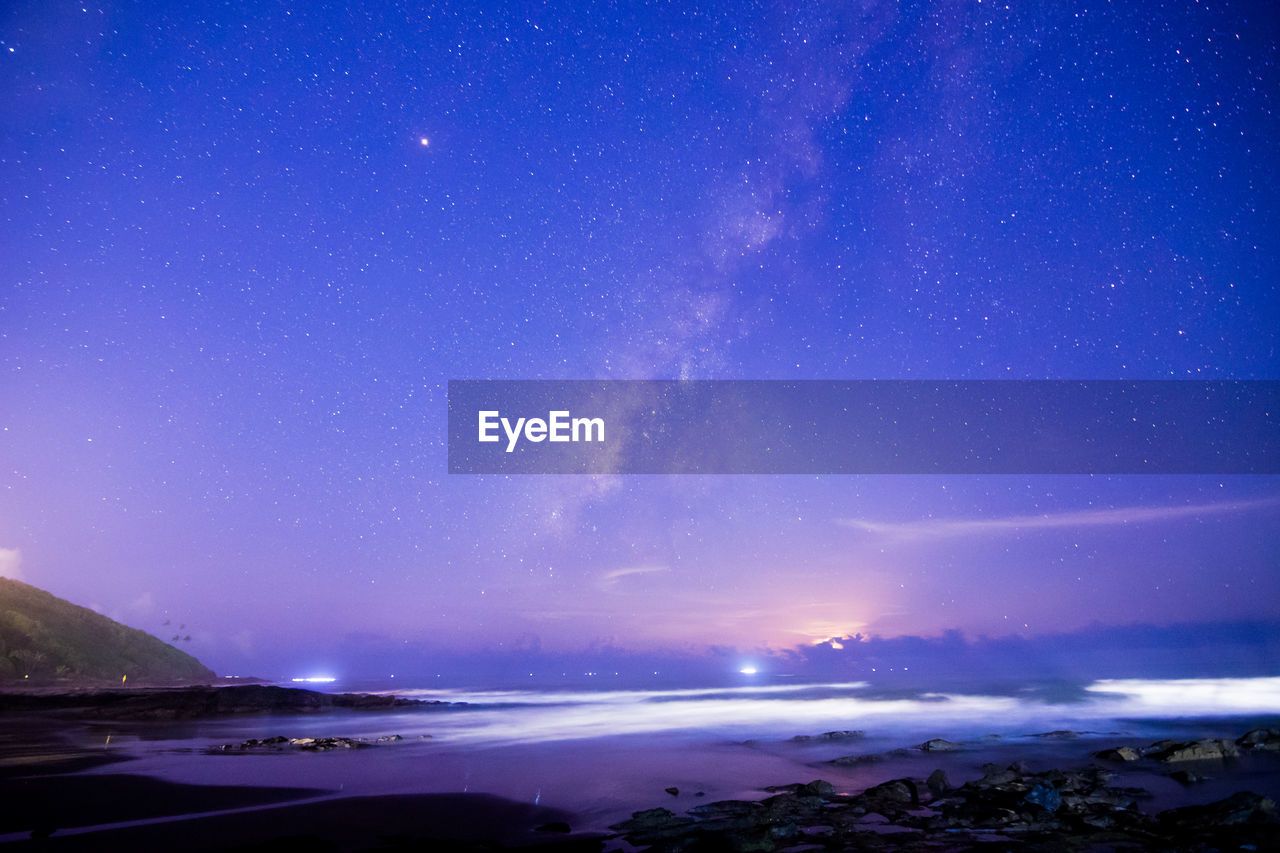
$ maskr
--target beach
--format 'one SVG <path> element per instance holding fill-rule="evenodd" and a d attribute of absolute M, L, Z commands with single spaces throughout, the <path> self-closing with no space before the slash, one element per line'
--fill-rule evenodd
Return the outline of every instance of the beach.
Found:
<path fill-rule="evenodd" d="M 896 849 L 943 842 L 954 847 L 999 832 L 1016 845 L 1088 836 L 1071 812 L 1072 790 L 1084 790 L 1112 816 L 1094 829 L 1157 842 L 1181 808 L 1201 807 L 1249 792 L 1258 796 L 1226 816 L 1196 818 L 1210 833 L 1221 820 L 1266 843 L 1280 786 L 1280 715 L 1266 713 L 1277 687 L 1275 678 L 1107 685 L 1066 701 L 1025 700 L 1010 695 L 880 691 L 869 685 L 757 685 L 728 688 L 403 691 L 424 704 L 325 700 L 326 710 L 288 713 L 240 711 L 185 719 L 119 719 L 79 697 L 62 710 L 7 710 L 0 782 L 6 804 L 0 837 L 15 848 L 234 849 L 248 845 L 314 844 L 342 850 L 410 848 L 420 843 L 489 847 L 553 846 L 580 849 L 673 849 L 728 843 L 727 849 L 787 849 L 801 842 L 825 849 L 855 849 L 870 842 Z M 1171 689 L 1184 699 L 1177 715 L 1151 714 L 1148 702 Z M 1041 805 L 1026 799 L 1037 786 L 1066 799 Z M 974 810 L 992 797 L 1010 801 L 991 815 Z M 1122 748 L 1133 749 L 1133 759 L 1099 756 Z M 905 800 L 883 802 L 886 783 Z"/>

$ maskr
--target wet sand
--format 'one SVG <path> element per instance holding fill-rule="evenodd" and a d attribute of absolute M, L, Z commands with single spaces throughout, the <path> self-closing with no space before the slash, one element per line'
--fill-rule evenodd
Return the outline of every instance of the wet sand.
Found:
<path fill-rule="evenodd" d="M 575 817 L 565 811 L 516 802 L 482 793 L 371 796 L 343 796 L 340 790 L 322 788 L 184 784 L 128 773 L 130 757 L 83 746 L 69 733 L 77 724 L 48 717 L 5 717 L 0 736 L 0 841 L 9 850 L 275 850 L 454 849 L 463 850 L 520 847 L 599 850 L 601 845 L 591 838 L 569 837 L 568 827 Z"/>
<path fill-rule="evenodd" d="M 8 844 L 6 850 L 163 850 L 204 851 L 249 849 L 260 850 L 471 850 L 531 847 L 570 850 L 600 850 L 601 842 L 588 838 L 569 838 L 557 824 L 573 819 L 566 813 L 481 794 L 448 794 L 340 798 L 202 817 L 102 830 L 89 833 L 57 832 L 50 837 Z M 186 792 L 154 789 L 150 792 L 174 807 Z M 272 795 L 272 789 L 239 789 L 227 790 L 227 796 Z"/>

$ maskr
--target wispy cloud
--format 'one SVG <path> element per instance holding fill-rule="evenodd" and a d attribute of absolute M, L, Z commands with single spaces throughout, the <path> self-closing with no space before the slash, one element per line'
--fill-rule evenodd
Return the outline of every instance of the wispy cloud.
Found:
<path fill-rule="evenodd" d="M 651 564 L 620 568 L 603 573 L 600 578 L 600 585 L 602 589 L 607 590 L 611 589 L 624 577 L 668 571 L 669 567 L 664 565 Z"/>
<path fill-rule="evenodd" d="M 1236 514 L 1280 507 L 1280 497 L 1230 502 L 1074 510 L 1052 513 L 981 518 L 943 519 L 935 518 L 902 522 L 890 522 L 859 518 L 838 519 L 837 524 L 892 539 L 910 540 L 964 537 L 989 535 L 1003 532 L 1054 529 L 1072 529 L 1154 523 L 1181 519 Z"/>

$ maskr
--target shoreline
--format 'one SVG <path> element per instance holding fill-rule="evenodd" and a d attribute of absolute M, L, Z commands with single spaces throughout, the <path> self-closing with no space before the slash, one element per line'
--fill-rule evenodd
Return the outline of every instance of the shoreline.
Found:
<path fill-rule="evenodd" d="M 128 764 L 92 773 L 107 756 L 81 767 L 64 732 L 85 717 L 13 717 L 48 736 L 22 756 L 9 749 L 0 766 L 0 795 L 28 826 L 0 826 L 0 839 L 18 849 L 123 847 L 216 850 L 247 844 L 300 844 L 302 849 L 413 849 L 424 844 L 459 850 L 529 847 L 556 850 L 678 849 L 777 850 L 809 844 L 814 849 L 958 849 L 1001 839 L 1003 849 L 1057 849 L 1056 842 L 1085 850 L 1101 844 L 1199 849 L 1217 839 L 1264 848 L 1280 844 L 1274 801 L 1280 786 L 1280 729 L 1247 732 L 1232 740 L 1210 737 L 1179 741 L 1149 741 L 1116 733 L 1056 731 L 1024 736 L 1022 743 L 990 738 L 951 743 L 935 738 L 883 752 L 860 753 L 860 731 L 806 734 L 764 743 L 724 744 L 726 748 L 797 755 L 794 778 L 741 780 L 750 799 L 724 799 L 676 786 L 630 801 L 631 809 L 591 813 L 585 801 L 539 805 L 490 793 L 343 794 L 341 788 L 187 784 L 128 773 Z M 378 747 L 345 758 L 369 769 L 366 756 L 382 752 Z M 1168 801 L 1177 773 L 1186 773 L 1177 802 Z M 568 744 L 547 744 L 551 756 L 571 750 Z M 815 745 L 828 750 L 820 760 L 811 759 Z M 1202 720 L 1201 732 L 1222 731 Z"/>

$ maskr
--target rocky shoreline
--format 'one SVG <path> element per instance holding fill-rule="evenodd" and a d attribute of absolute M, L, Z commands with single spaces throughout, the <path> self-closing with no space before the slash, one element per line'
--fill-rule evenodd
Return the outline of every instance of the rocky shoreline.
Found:
<path fill-rule="evenodd" d="M 275 736 L 213 746 L 205 751 L 210 754 L 242 754 L 285 753 L 297 751 L 310 752 L 322 752 L 341 750 L 363 749 L 403 741 L 403 737 L 397 734 L 369 738 L 363 737 L 328 736 L 324 737 L 299 737 Z M 431 735 L 419 735 L 419 740 L 431 739 Z"/>
<path fill-rule="evenodd" d="M 1280 849 L 1280 814 L 1272 799 L 1246 790 L 1211 803 L 1149 812 L 1141 806 L 1151 796 L 1145 789 L 1112 784 L 1114 765 L 1141 761 L 1173 769 L 1167 774 L 1185 784 L 1210 768 L 1229 773 L 1230 763 L 1245 753 L 1280 755 L 1280 729 L 1255 729 L 1234 740 L 1160 741 L 1142 747 L 1114 746 L 1093 754 L 1100 761 L 1070 770 L 1052 769 L 1034 772 L 1022 762 L 985 765 L 983 777 L 954 787 L 940 768 L 922 779 L 904 777 L 877 784 L 857 794 L 844 794 L 825 780 L 767 788 L 773 795 L 760 801 L 730 800 L 696 805 L 680 816 L 664 808 L 647 809 L 612 827 L 631 845 L 661 853 L 672 851 L 896 850 L 903 851 L 989 849 L 1012 850 L 1139 850 Z M 958 745 L 936 738 L 913 748 L 922 752 L 950 751 Z M 827 763 L 845 766 L 867 760 L 867 756 L 848 756 Z"/>
<path fill-rule="evenodd" d="M 601 811 L 551 813 L 486 795 L 456 794 L 344 797 L 323 768 L 351 768 L 403 767 L 400 750 L 428 736 L 272 736 L 194 748 L 191 752 L 221 755 L 279 755 L 312 768 L 286 788 L 187 785 L 125 774 L 77 774 L 64 758 L 110 757 L 99 749 L 91 755 L 57 741 L 58 727 L 84 720 L 168 720 L 227 713 L 405 707 L 428 704 L 360 694 L 320 694 L 295 688 L 241 686 L 169 690 L 109 691 L 84 694 L 37 697 L 60 712 L 11 716 L 11 762 L 0 774 L 0 792 L 11 805 L 7 829 L 64 849 L 100 849 L 103 844 L 144 849 L 220 850 L 246 843 L 268 850 L 288 839 L 304 845 L 288 849 L 491 850 L 515 847 L 531 850 L 783 853 L 814 851 L 1092 850 L 1280 850 L 1280 817 L 1275 802 L 1280 771 L 1280 728 L 1256 728 L 1236 737 L 1243 723 L 1175 727 L 1183 738 L 1158 740 L 1159 730 L 1141 740 L 1116 733 L 1057 731 L 1034 735 L 952 741 L 937 736 L 900 749 L 857 730 L 830 731 L 767 742 L 725 743 L 804 759 L 801 778 L 829 777 L 764 788 L 706 786 L 706 794 L 687 776 L 652 799 L 620 798 Z M 34 762 L 23 725 L 50 739 L 41 749 L 57 762 Z M 569 810 L 585 803 L 561 794 L 556 805 Z M 159 820 L 119 830 L 101 824 Z M 334 753 L 374 753 L 355 763 Z M 703 780 L 713 784 L 722 772 L 709 765 Z M 222 703 L 209 710 L 209 693 L 223 693 Z M 235 814 L 209 815 L 216 808 L 249 809 Z M 306 753 L 330 753 L 312 766 Z M 1275 726 L 1269 716 L 1249 724 Z M 32 711 L 31 696 L 19 710 Z"/>
<path fill-rule="evenodd" d="M 374 711 L 441 706 L 449 703 L 401 698 L 392 695 L 357 693 L 329 694 L 305 689 L 268 685 L 249 684 L 221 686 L 153 687 L 121 689 L 96 689 L 50 693 L 0 693 L 0 713 L 37 713 L 97 720 L 141 721 L 148 720 L 187 720 L 245 714 L 268 713 L 288 714 L 325 712 L 340 709 Z"/>

